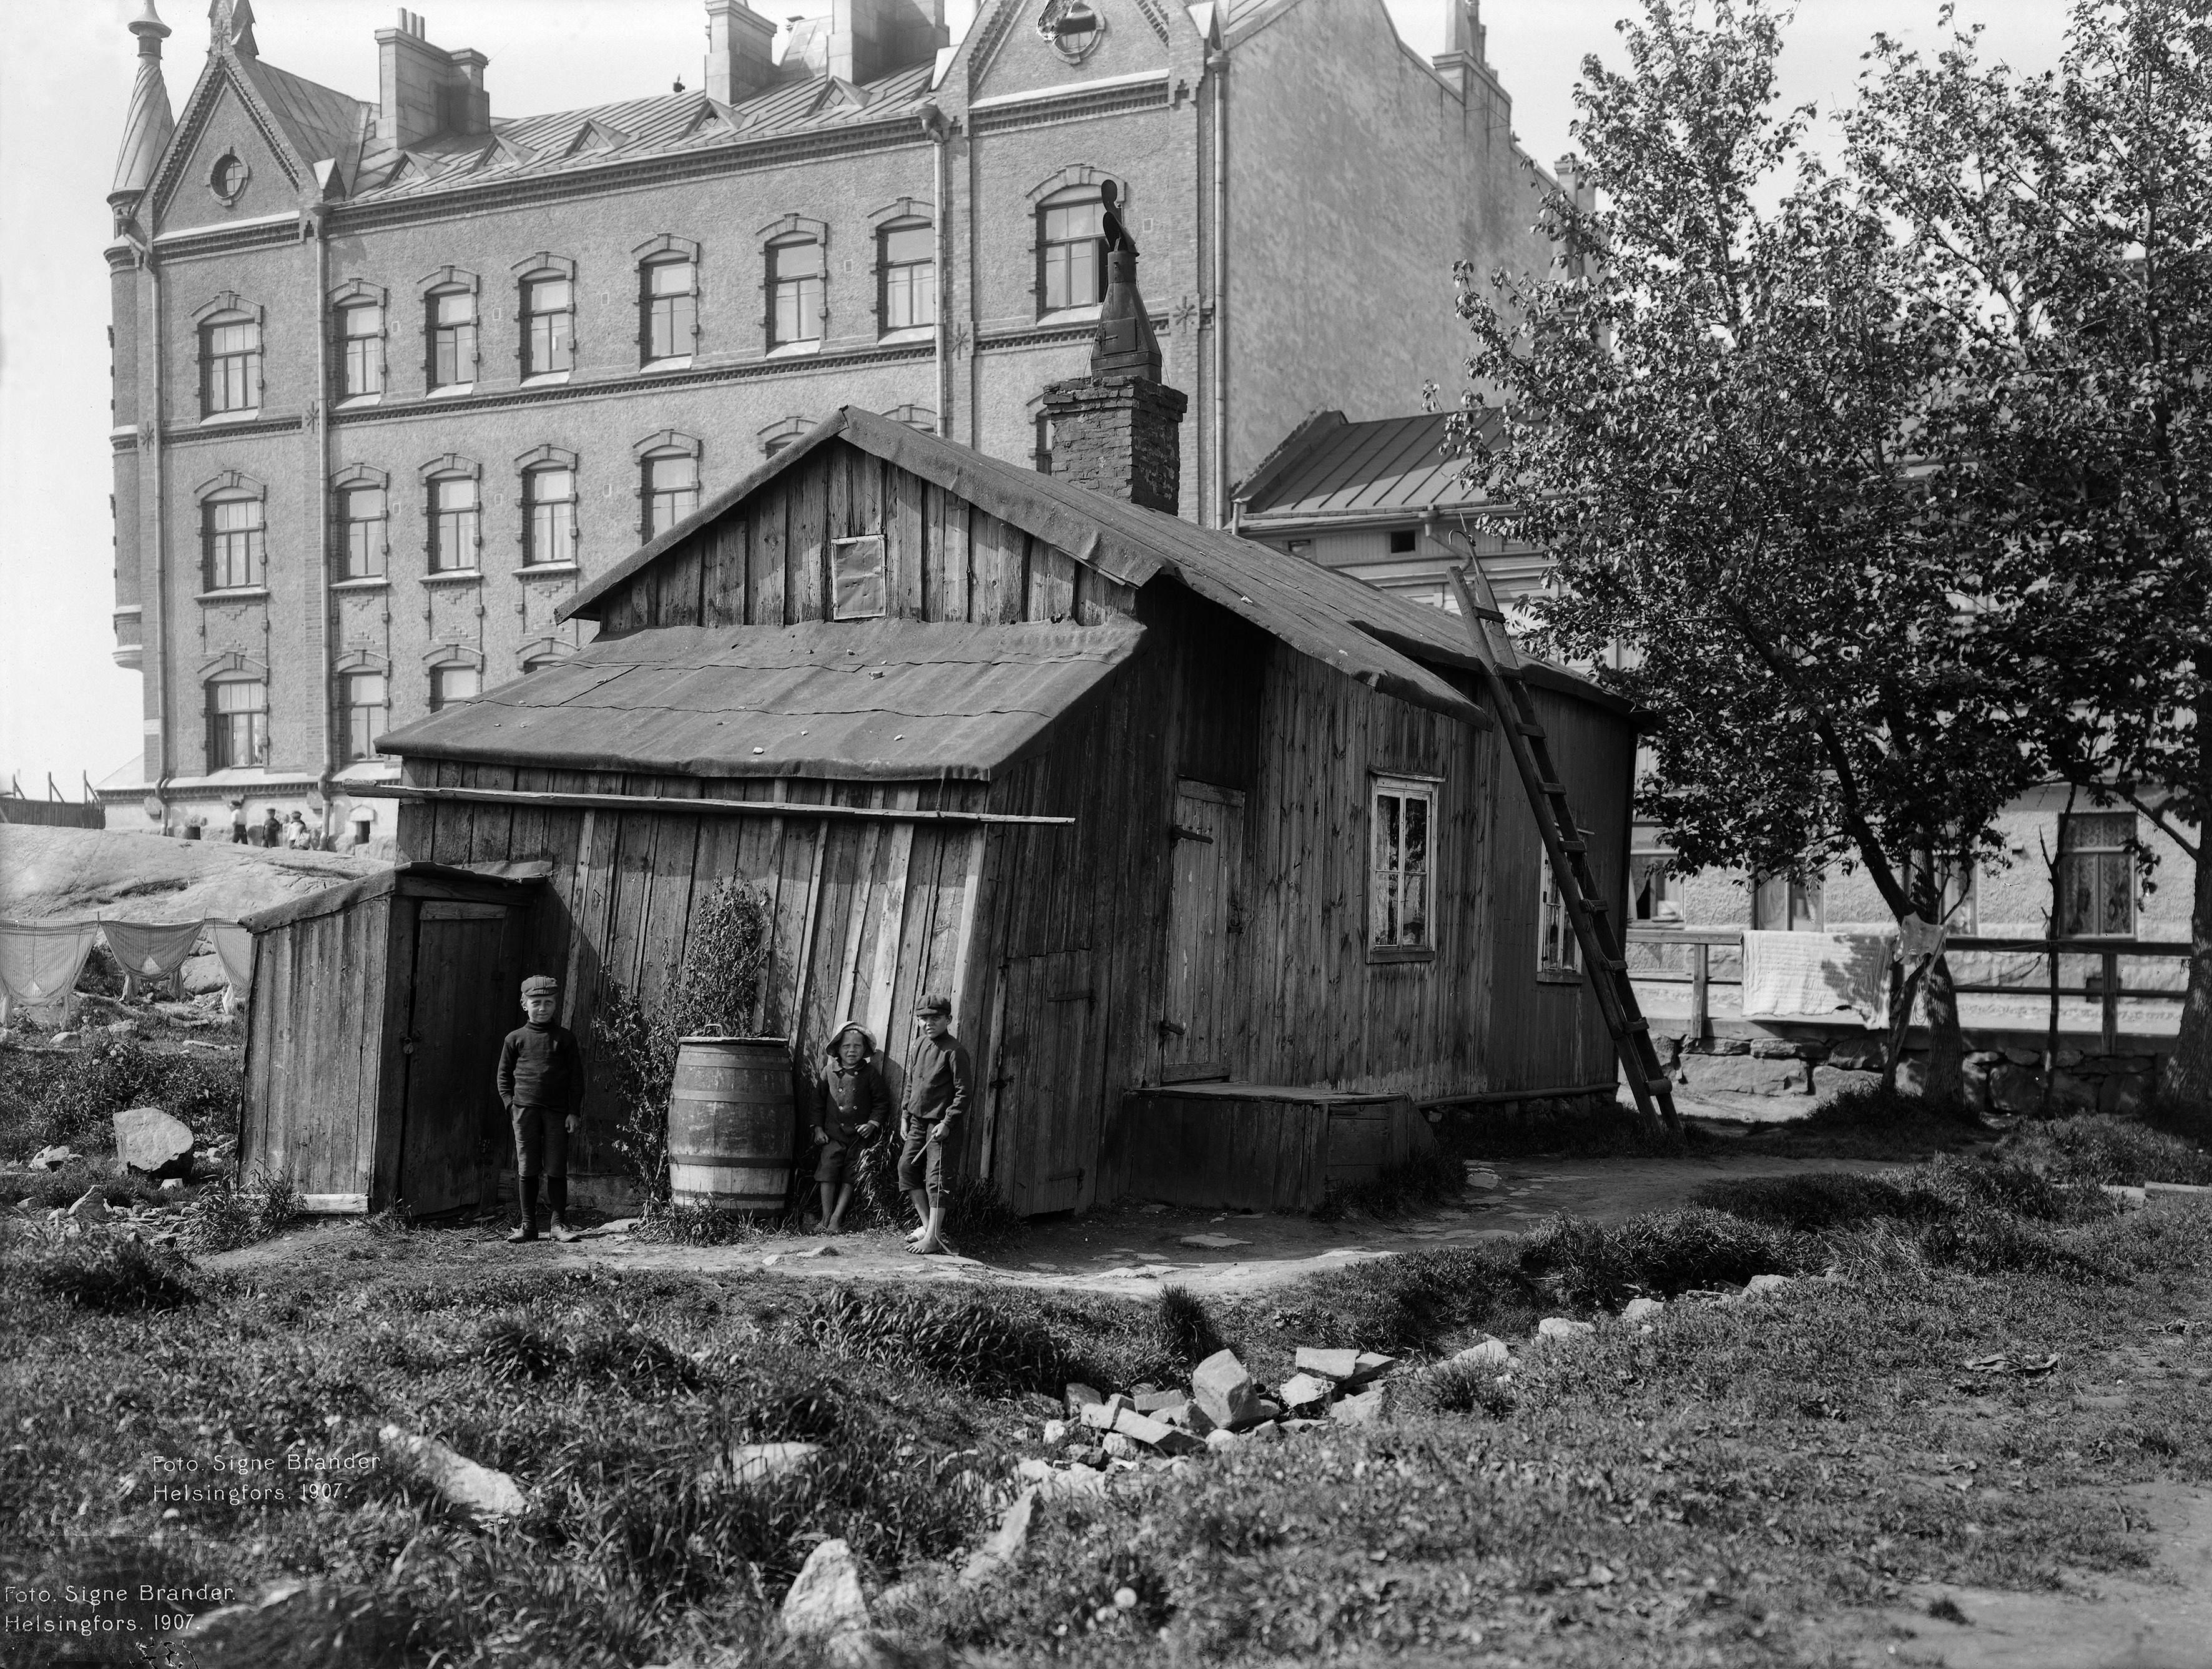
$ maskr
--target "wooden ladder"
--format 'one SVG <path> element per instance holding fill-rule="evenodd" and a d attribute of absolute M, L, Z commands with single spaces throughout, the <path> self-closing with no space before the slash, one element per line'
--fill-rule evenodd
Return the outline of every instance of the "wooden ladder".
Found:
<path fill-rule="evenodd" d="M 1611 923 L 1608 903 L 1600 896 L 1589 866 L 1586 833 L 1577 824 L 1531 697 L 1522 664 L 1490 584 L 1476 562 L 1449 570 L 1462 618 L 1534 813 L 1555 883 L 1572 923 L 1587 970 L 1643 1123 L 1650 1130 L 1680 1130 L 1680 1122 L 1626 968 L 1621 931 Z"/>

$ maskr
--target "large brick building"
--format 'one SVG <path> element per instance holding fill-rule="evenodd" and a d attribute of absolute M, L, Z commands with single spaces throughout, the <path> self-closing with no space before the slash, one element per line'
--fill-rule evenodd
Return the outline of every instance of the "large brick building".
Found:
<path fill-rule="evenodd" d="M 228 800 L 294 808 L 338 834 L 356 811 L 347 781 L 390 773 L 372 746 L 381 732 L 574 651 L 580 629 L 555 612 L 580 586 L 835 407 L 854 403 L 1013 460 L 1049 445 L 1043 389 L 1083 369 L 1100 295 L 1102 186 L 1113 181 L 1144 258 L 1167 382 L 1188 393 L 1182 513 L 1219 526 L 1238 478 L 1314 406 L 1379 415 L 1457 375 L 1462 332 L 1451 309 L 1453 261 L 1533 267 L 1550 255 L 1531 228 L 1540 177 L 1510 138 L 1508 99 L 1485 61 L 1474 0 L 1449 0 L 1448 51 L 1431 62 L 1404 47 L 1378 0 L 985 0 L 963 41 L 949 42 L 940 0 L 836 0 L 831 15 L 780 29 L 740 0 L 707 0 L 705 87 L 546 116 L 495 116 L 482 53 L 434 46 L 412 13 L 377 34 L 377 98 L 362 101 L 289 75 L 261 58 L 249 0 L 216 0 L 205 66 L 173 121 L 160 58 L 167 29 L 149 3 L 112 206 L 118 659 L 145 679 L 143 779 L 106 792 L 115 823 L 228 821 Z"/>

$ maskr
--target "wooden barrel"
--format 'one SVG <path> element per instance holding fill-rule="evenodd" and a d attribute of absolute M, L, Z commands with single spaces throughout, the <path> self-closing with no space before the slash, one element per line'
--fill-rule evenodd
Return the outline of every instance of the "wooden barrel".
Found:
<path fill-rule="evenodd" d="M 766 1038 L 687 1037 L 680 1039 L 668 1111 L 668 1144 L 672 1195 L 675 1203 L 750 1213 L 781 1212 L 786 1204 L 793 1156 L 795 1118 L 790 1056 L 786 1039 Z"/>

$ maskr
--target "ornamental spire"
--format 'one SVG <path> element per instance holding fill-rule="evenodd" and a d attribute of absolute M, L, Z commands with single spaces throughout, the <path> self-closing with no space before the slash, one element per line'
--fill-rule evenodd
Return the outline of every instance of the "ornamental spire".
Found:
<path fill-rule="evenodd" d="M 138 42 L 138 64 L 109 202 L 121 211 L 147 188 L 173 132 L 174 122 L 161 64 L 161 41 L 172 33 L 156 15 L 154 0 L 143 0 L 143 12 L 127 26 Z"/>

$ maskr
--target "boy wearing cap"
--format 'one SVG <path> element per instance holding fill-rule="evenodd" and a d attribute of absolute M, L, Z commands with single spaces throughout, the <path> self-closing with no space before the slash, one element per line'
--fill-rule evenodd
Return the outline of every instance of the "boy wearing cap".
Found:
<path fill-rule="evenodd" d="M 968 1051 L 951 1033 L 951 1003 L 948 996 L 927 996 L 914 1011 L 918 1039 L 908 1069 L 898 1179 L 912 1197 L 921 1227 L 908 1236 L 913 1250 L 921 1254 L 943 1253 L 945 1148 L 968 1103 L 973 1067 Z"/>
<path fill-rule="evenodd" d="M 516 1150 L 520 1226 L 506 1237 L 509 1241 L 534 1241 L 539 1175 L 544 1174 L 551 1212 L 550 1233 L 556 1240 L 567 1241 L 576 1238 L 565 1221 L 567 1198 L 566 1155 L 568 1138 L 576 1129 L 586 1086 L 581 1055 L 574 1034 L 555 1021 L 560 984 L 540 974 L 524 980 L 520 992 L 527 1024 L 510 1032 L 502 1043 L 497 1074 L 497 1090 L 512 1121 Z"/>

